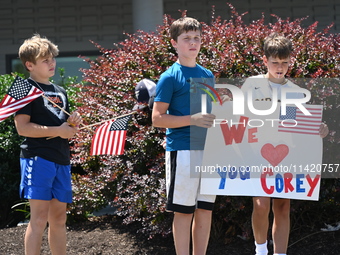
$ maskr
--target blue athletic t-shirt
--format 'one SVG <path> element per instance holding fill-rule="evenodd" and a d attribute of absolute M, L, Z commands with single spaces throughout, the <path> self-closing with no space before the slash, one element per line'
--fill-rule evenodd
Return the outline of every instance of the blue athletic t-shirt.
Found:
<path fill-rule="evenodd" d="M 206 93 L 209 89 L 205 84 L 214 87 L 214 77 L 211 71 L 197 64 L 195 67 L 189 67 L 183 66 L 176 62 L 166 71 L 161 76 L 156 87 L 156 96 L 154 101 L 168 103 L 169 107 L 167 113 L 171 115 L 180 116 L 190 115 L 201 112 L 201 95 Z M 203 150 L 204 146 L 207 129 L 195 126 L 184 126 L 186 127 L 174 128 L 167 128 L 166 132 L 167 140 L 167 151 L 188 150 Z M 211 112 L 211 97 L 207 96 L 207 112 Z"/>

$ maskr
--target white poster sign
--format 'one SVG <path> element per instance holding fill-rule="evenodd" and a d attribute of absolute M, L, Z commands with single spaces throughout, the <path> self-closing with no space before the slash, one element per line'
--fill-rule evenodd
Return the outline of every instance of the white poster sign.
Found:
<path fill-rule="evenodd" d="M 280 103 L 273 113 L 263 116 L 253 113 L 246 109 L 242 115 L 233 115 L 233 102 L 227 102 L 222 105 L 214 103 L 212 112 L 216 115 L 215 125 L 208 129 L 202 166 L 195 166 L 195 172 L 202 173 L 201 193 L 208 194 L 242 196 L 261 196 L 308 200 L 318 200 L 321 176 L 322 160 L 322 139 L 318 134 L 322 116 L 322 105 L 304 105 L 311 115 L 305 115 L 297 106 L 287 106 L 285 115 L 282 114 Z M 271 108 L 273 102 L 254 102 L 254 107 L 260 111 Z"/>

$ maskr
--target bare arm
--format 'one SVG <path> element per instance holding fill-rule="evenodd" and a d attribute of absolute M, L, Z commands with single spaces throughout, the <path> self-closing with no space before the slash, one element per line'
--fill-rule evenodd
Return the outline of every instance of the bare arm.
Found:
<path fill-rule="evenodd" d="M 46 137 L 54 137 L 59 136 L 66 139 L 73 137 L 76 132 L 78 131 L 78 127 L 72 127 L 66 122 L 59 126 L 46 126 L 40 125 L 30 122 L 30 116 L 25 114 L 20 114 L 16 116 L 15 117 L 14 121 L 18 134 L 22 136 L 35 138 Z"/>
<path fill-rule="evenodd" d="M 212 114 L 203 114 L 199 113 L 192 115 L 180 116 L 176 116 L 167 114 L 167 112 L 169 105 L 168 103 L 160 102 L 154 102 L 153 110 L 152 115 L 152 122 L 155 127 L 168 128 L 177 128 L 185 126 L 193 125 L 207 128 L 211 127 L 216 116 Z"/>
<path fill-rule="evenodd" d="M 152 118 L 153 126 L 157 127 L 166 128 L 176 128 L 190 125 L 190 115 L 184 116 L 178 116 L 170 115 L 166 113 L 168 109 L 169 105 L 168 103 L 160 102 L 154 102 L 152 113 Z"/>

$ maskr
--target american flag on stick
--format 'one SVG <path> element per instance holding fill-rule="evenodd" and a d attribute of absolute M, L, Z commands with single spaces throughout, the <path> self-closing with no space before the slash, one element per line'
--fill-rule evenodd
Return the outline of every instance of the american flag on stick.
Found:
<path fill-rule="evenodd" d="M 310 115 L 305 115 L 298 107 L 287 106 L 286 111 L 286 115 L 280 115 L 279 119 L 280 119 L 278 130 L 280 132 L 297 133 L 304 134 L 319 135 L 319 130 L 322 120 L 322 105 L 304 105 L 307 110 L 312 114 Z"/>
<path fill-rule="evenodd" d="M 11 115 L 25 106 L 29 103 L 43 94 L 44 92 L 40 90 L 32 85 L 26 80 L 22 79 L 21 77 L 17 76 L 3 99 L 0 103 L 0 122 L 1 122 Z"/>
<path fill-rule="evenodd" d="M 128 123 L 131 118 L 131 114 L 123 117 L 108 121 L 99 127 L 97 129 L 93 138 L 90 155 L 122 155 L 124 151 L 125 140 Z"/>

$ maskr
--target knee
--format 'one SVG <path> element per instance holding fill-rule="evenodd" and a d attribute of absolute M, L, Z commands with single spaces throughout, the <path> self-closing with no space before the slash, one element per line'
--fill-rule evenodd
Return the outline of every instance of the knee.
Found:
<path fill-rule="evenodd" d="M 289 217 L 290 213 L 290 201 L 282 200 L 284 201 L 282 201 L 278 203 L 274 203 L 273 206 L 273 212 L 276 217 L 285 217 L 285 218 Z"/>
<path fill-rule="evenodd" d="M 193 214 L 188 214 L 184 213 L 174 212 L 174 221 L 190 221 L 190 223 L 193 217 Z"/>
<path fill-rule="evenodd" d="M 193 219 L 196 225 L 197 224 L 211 224 L 212 216 L 212 211 L 208 210 L 200 209 L 196 209 L 194 215 Z"/>
<path fill-rule="evenodd" d="M 210 210 L 200 209 L 196 209 L 194 215 L 196 216 L 198 215 L 204 217 L 211 217 L 212 213 L 212 211 Z"/>
<path fill-rule="evenodd" d="M 54 215 L 49 217 L 48 222 L 50 226 L 58 226 L 62 227 L 66 225 L 66 221 L 67 217 L 66 214 L 57 214 L 59 215 Z"/>
<path fill-rule="evenodd" d="M 44 230 L 47 224 L 47 217 L 46 217 L 40 216 L 42 217 L 32 217 L 31 216 L 30 221 L 29 223 L 31 227 L 33 230 L 42 231 Z"/>
<path fill-rule="evenodd" d="M 269 215 L 270 207 L 267 203 L 257 203 L 253 205 L 253 215 L 258 215 L 262 216 L 265 215 Z"/>

